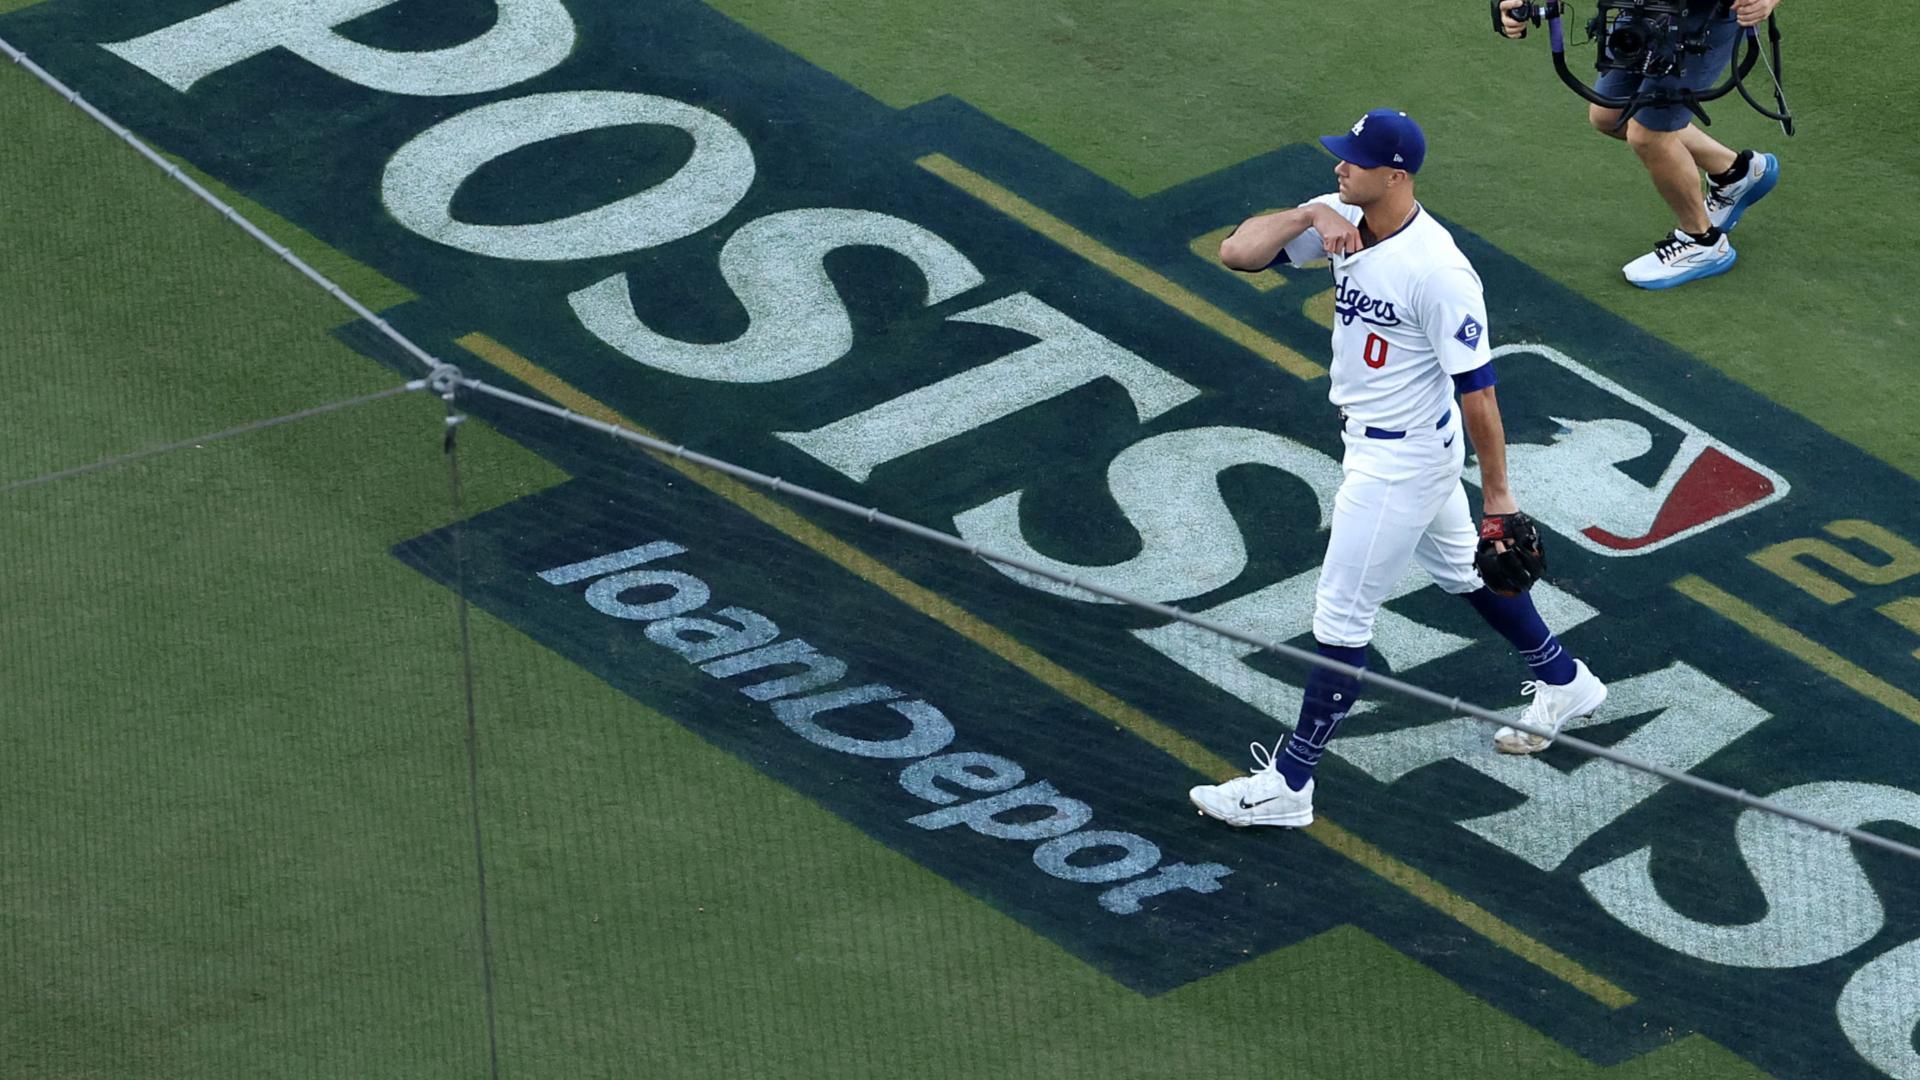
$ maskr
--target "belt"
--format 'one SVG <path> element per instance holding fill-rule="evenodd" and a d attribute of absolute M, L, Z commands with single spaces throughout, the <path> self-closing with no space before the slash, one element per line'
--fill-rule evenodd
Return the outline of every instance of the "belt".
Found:
<path fill-rule="evenodd" d="M 1392 440 L 1401 439 L 1407 436 L 1408 432 L 1384 429 L 1369 425 L 1365 427 L 1362 434 L 1367 438 L 1383 440 Z M 1451 408 L 1444 411 L 1433 427 L 1437 429 L 1444 427 L 1451 417 Z M 1340 417 L 1344 425 L 1347 418 L 1343 410 Z"/>

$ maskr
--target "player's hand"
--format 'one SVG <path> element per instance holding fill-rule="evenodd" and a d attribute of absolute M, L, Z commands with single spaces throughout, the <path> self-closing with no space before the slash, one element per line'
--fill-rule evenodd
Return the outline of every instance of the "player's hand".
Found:
<path fill-rule="evenodd" d="M 1346 256 L 1361 250 L 1363 245 L 1358 228 L 1330 207 L 1323 204 L 1313 204 L 1312 226 L 1321 238 L 1322 247 L 1329 252 Z"/>
<path fill-rule="evenodd" d="M 1739 25 L 1743 27 L 1752 27 L 1767 19 L 1778 5 L 1779 0 L 1735 0 L 1733 10 Z"/>
<path fill-rule="evenodd" d="M 1517 40 L 1525 37 L 1528 26 L 1527 22 L 1515 15 L 1524 15 L 1527 9 L 1525 4 L 1507 6 L 1503 5 L 1500 9 L 1500 31 L 1507 38 Z"/>

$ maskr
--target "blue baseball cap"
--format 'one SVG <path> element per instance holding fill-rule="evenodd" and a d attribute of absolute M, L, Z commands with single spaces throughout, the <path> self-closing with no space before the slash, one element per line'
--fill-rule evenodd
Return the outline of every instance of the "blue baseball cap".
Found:
<path fill-rule="evenodd" d="M 1419 126 L 1403 112 L 1389 109 L 1375 109 L 1367 113 L 1345 134 L 1320 137 L 1320 142 L 1330 152 L 1340 159 L 1363 168 L 1390 166 L 1415 174 L 1422 165 L 1426 147 L 1424 135 Z"/>

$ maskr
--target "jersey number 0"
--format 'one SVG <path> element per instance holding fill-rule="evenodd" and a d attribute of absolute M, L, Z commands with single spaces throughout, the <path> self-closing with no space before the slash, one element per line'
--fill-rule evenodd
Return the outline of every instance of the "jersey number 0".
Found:
<path fill-rule="evenodd" d="M 1376 334 L 1369 333 L 1364 346 L 1363 355 L 1364 362 L 1371 368 L 1378 369 L 1384 366 L 1387 360 L 1389 342 Z"/>

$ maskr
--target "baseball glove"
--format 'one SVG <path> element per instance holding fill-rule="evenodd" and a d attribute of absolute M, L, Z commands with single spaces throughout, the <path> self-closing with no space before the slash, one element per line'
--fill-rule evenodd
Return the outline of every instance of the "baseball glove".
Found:
<path fill-rule="evenodd" d="M 1526 592 L 1545 572 L 1545 562 L 1542 540 L 1535 522 L 1524 513 L 1488 515 L 1481 523 L 1475 565 L 1487 587 L 1495 593 L 1505 596 L 1514 596 Z M 1506 542 L 1505 551 L 1496 549 L 1496 542 Z"/>

